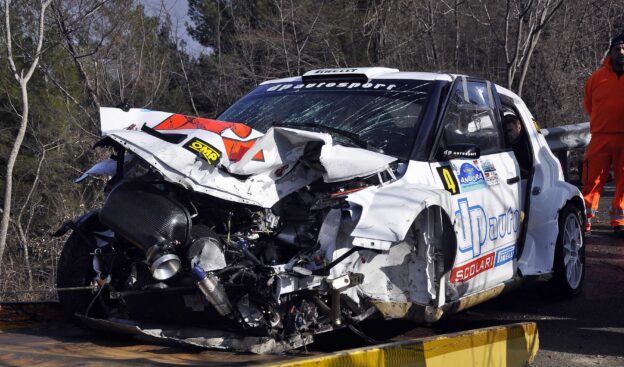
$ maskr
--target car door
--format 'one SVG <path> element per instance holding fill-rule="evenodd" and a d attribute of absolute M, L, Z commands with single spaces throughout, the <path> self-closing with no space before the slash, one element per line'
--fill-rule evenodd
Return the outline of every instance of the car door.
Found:
<path fill-rule="evenodd" d="M 457 248 L 455 260 L 448 284 L 456 297 L 486 289 L 509 279 L 514 275 L 516 266 L 514 257 L 520 232 L 521 216 L 519 187 L 520 175 L 519 168 L 512 153 L 504 149 L 504 139 L 498 97 L 490 82 L 459 77 L 452 86 L 446 109 L 441 122 L 435 160 L 430 163 L 438 186 L 450 192 L 452 200 L 451 218 L 457 238 Z M 479 146 L 480 156 L 470 154 L 469 146 Z M 442 156 L 454 158 L 445 160 Z"/>

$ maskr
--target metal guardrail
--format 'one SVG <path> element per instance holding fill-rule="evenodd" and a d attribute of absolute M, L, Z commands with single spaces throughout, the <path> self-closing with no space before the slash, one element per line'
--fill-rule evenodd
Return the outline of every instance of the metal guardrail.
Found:
<path fill-rule="evenodd" d="M 563 150 L 567 151 L 586 147 L 589 143 L 592 134 L 589 131 L 589 122 L 585 122 L 583 123 L 566 125 L 557 127 L 541 129 L 541 133 L 546 139 L 549 146 L 553 152 L 558 152 Z"/>
<path fill-rule="evenodd" d="M 589 131 L 589 122 L 585 122 L 583 123 L 566 125 L 557 127 L 541 129 L 541 133 L 545 138 L 551 150 L 557 157 L 561 164 L 566 181 L 569 181 L 569 154 L 571 150 L 586 148 L 591 138 L 591 134 Z"/>

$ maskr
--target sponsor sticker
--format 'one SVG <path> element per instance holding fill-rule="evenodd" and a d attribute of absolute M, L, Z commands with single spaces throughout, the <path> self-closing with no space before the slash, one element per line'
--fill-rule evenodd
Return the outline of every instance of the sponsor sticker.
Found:
<path fill-rule="evenodd" d="M 354 73 L 358 71 L 358 69 L 356 68 L 345 68 L 341 69 L 321 69 L 312 71 L 312 74 L 331 74 L 350 73 Z"/>
<path fill-rule="evenodd" d="M 257 138 L 254 139 L 244 140 L 250 136 L 253 128 L 241 123 L 221 121 L 178 114 L 173 114 L 153 128 L 157 130 L 201 129 L 221 135 L 225 148 L 228 157 L 231 163 L 239 161 L 246 152 L 254 145 Z M 264 161 L 263 151 L 261 150 L 256 153 L 252 159 L 254 161 Z M 225 131 L 230 131 L 239 138 L 228 138 L 223 136 Z"/>
<path fill-rule="evenodd" d="M 487 186 L 483 172 L 478 168 L 476 164 L 464 163 L 459 168 L 458 178 L 460 186 L 463 192 L 471 191 L 487 187 Z"/>
<path fill-rule="evenodd" d="M 494 267 L 494 261 L 495 253 L 491 251 L 491 253 L 479 258 L 453 269 L 451 275 L 451 283 L 464 282 L 476 276 L 481 273 L 486 271 Z"/>
<path fill-rule="evenodd" d="M 541 130 L 536 120 L 537 119 L 533 119 L 532 121 L 536 130 L 537 130 L 537 132 L 541 134 Z"/>
<path fill-rule="evenodd" d="M 184 145 L 183 147 L 197 155 L 199 157 L 207 161 L 211 165 L 217 165 L 221 158 L 221 152 L 217 149 L 208 143 L 198 138 L 193 138 Z"/>
<path fill-rule="evenodd" d="M 494 165 L 491 161 L 487 160 L 484 160 L 480 162 L 480 165 L 484 173 L 487 172 L 491 172 L 496 171 L 496 169 Z"/>
<path fill-rule="evenodd" d="M 443 167 L 438 167 L 436 168 L 439 175 L 444 186 L 445 190 L 451 193 L 451 195 L 455 195 L 459 193 L 459 187 L 458 182 L 455 176 L 448 165 Z"/>
<path fill-rule="evenodd" d="M 494 165 L 491 161 L 487 160 L 482 160 L 484 161 L 480 161 L 480 166 L 483 172 L 485 180 L 488 186 L 492 186 L 497 185 L 500 183 L 499 178 Z"/>
<path fill-rule="evenodd" d="M 514 258 L 515 246 L 516 245 L 512 245 L 507 247 L 506 247 L 497 251 L 496 256 L 495 267 L 499 266 L 506 263 L 510 261 Z"/>
<path fill-rule="evenodd" d="M 500 183 L 499 178 L 497 172 L 493 171 L 495 172 L 484 172 L 484 175 L 487 185 L 490 186 L 498 185 Z"/>
<path fill-rule="evenodd" d="M 445 149 L 442 151 L 445 156 L 452 156 L 464 158 L 476 158 L 477 156 L 477 152 L 457 151 L 452 150 L 448 149 Z"/>

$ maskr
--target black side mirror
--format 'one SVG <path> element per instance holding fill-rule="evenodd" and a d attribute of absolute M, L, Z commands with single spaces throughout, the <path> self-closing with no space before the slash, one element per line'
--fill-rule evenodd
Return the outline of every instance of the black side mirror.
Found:
<path fill-rule="evenodd" d="M 437 156 L 438 159 L 444 161 L 454 159 L 478 159 L 480 156 L 480 149 L 477 145 L 466 143 L 460 144 L 452 144 L 446 147 L 441 147 L 438 149 Z"/>

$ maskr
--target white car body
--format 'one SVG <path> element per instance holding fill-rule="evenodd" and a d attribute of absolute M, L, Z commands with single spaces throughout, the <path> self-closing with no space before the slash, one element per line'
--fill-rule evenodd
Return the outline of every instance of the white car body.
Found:
<path fill-rule="evenodd" d="M 449 74 L 400 72 L 395 69 L 377 68 L 318 69 L 301 76 L 262 83 L 266 93 L 308 88 L 362 88 L 394 90 L 394 80 L 412 80 L 447 83 L 446 91 L 462 90 L 467 102 L 476 95 L 502 117 L 502 105 L 519 116 L 529 142 L 532 164 L 529 177 L 520 179 L 520 168 L 513 150 L 504 147 L 491 153 L 485 152 L 476 157 L 438 160 L 433 150 L 426 159 L 401 159 L 375 151 L 342 145 L 333 140 L 331 133 L 286 127 L 272 127 L 265 132 L 233 126 L 221 126 L 213 130 L 191 126 L 168 129 L 166 125 L 181 115 L 140 109 L 101 108 L 102 133 L 157 169 L 165 179 L 193 191 L 225 200 L 269 209 L 281 199 L 319 179 L 331 183 L 378 175 L 380 183 L 344 194 L 349 205 L 347 209 L 331 209 L 324 220 L 318 238 L 327 263 L 338 262 L 326 277 L 304 273 L 293 274 L 293 262 L 273 266 L 279 279 L 276 296 L 320 287 L 324 282 L 357 304 L 367 301 L 386 318 L 407 318 L 429 322 L 437 320 L 446 312 L 455 312 L 496 296 L 509 286 L 528 276 L 546 276 L 553 273 L 560 211 L 568 204 L 576 206 L 583 215 L 582 195 L 576 187 L 565 182 L 559 162 L 551 152 L 524 102 L 513 92 L 485 81 Z M 309 142 L 319 142 L 322 147 L 317 156 L 323 169 L 310 170 L 297 163 Z M 206 143 L 220 155 L 214 165 L 183 146 L 198 140 Z M 175 132 L 186 136 L 182 142 L 172 143 L 141 130 L 143 125 L 165 134 Z M 501 133 L 497 120 L 480 113 L 476 127 L 467 127 L 468 134 L 491 125 Z M 115 165 L 110 162 L 98 165 L 86 174 L 115 174 Z M 225 143 L 246 144 L 247 150 L 233 160 Z M 351 75 L 365 76 L 369 83 L 331 81 L 331 77 L 346 77 Z M 350 274 L 363 274 L 361 283 L 349 287 Z M 443 251 L 447 265 L 436 264 L 435 251 Z M 330 78 L 328 82 L 310 84 L 305 77 Z M 436 117 L 433 121 L 445 128 L 442 117 Z M 431 143 L 435 151 L 439 142 L 438 138 Z"/>

